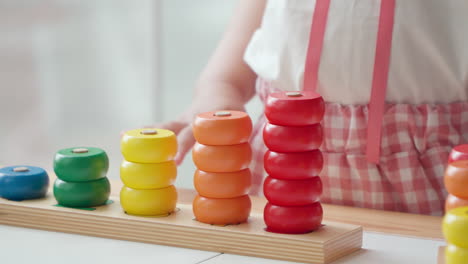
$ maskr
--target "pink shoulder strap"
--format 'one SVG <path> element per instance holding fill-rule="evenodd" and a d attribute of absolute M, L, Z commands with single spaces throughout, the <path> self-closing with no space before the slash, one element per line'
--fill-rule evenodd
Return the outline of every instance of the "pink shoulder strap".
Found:
<path fill-rule="evenodd" d="M 317 89 L 319 66 L 321 58 L 323 44 L 329 9 L 330 4 L 330 0 L 316 0 L 309 37 L 309 42 L 307 52 L 304 72 L 303 89 L 308 90 L 316 91 Z"/>
<path fill-rule="evenodd" d="M 385 98 L 388 80 L 388 76 L 392 41 L 395 7 L 395 0 L 382 0 L 381 4 L 380 15 L 375 57 L 371 96 L 369 106 L 369 116 L 367 132 L 367 147 L 366 152 L 368 161 L 379 164 L 380 154 L 381 133 L 385 104 Z"/>
<path fill-rule="evenodd" d="M 385 103 L 385 97 L 387 86 L 392 40 L 396 0 L 381 0 L 380 14 L 373 75 L 371 95 L 369 105 L 369 115 L 367 131 L 367 144 L 366 153 L 368 161 L 375 163 L 379 163 L 380 153 L 381 133 Z M 319 67 L 329 8 L 330 4 L 330 0 L 317 0 L 312 20 L 305 66 L 303 89 L 316 91 L 317 87 Z"/>

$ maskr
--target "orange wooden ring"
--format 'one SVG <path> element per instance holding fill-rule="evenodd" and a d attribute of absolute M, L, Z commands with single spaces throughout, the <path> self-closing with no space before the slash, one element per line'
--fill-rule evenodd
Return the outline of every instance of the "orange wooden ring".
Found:
<path fill-rule="evenodd" d="M 244 143 L 235 145 L 217 146 L 209 146 L 196 143 L 193 148 L 192 153 L 192 158 L 197 168 L 200 170 L 208 172 L 233 172 L 243 170 L 249 167 L 252 157 L 252 151 L 249 143 Z"/>
<path fill-rule="evenodd" d="M 463 199 L 468 199 L 468 160 L 461 160 L 450 163 L 447 167 L 444 178 L 445 187 L 449 193 Z"/>
<path fill-rule="evenodd" d="M 240 196 L 241 197 L 222 199 L 208 198 L 197 195 L 193 202 L 193 212 L 197 220 L 204 223 L 220 225 L 235 224 L 241 223 L 247 221 L 251 210 L 251 201 L 248 195 Z"/>
<path fill-rule="evenodd" d="M 449 194 L 446 199 L 445 204 L 445 212 L 447 212 L 451 210 L 459 207 L 468 207 L 468 201 L 467 199 L 463 199 L 451 194 Z"/>
<path fill-rule="evenodd" d="M 233 145 L 248 142 L 252 131 L 252 122 L 249 116 L 244 112 L 238 111 L 224 110 L 222 111 L 215 111 L 203 113 L 196 116 L 192 126 L 194 136 L 197 142 L 206 145 Z"/>
<path fill-rule="evenodd" d="M 231 198 L 241 196 L 248 194 L 251 184 L 251 173 L 249 169 L 245 169 L 245 170 L 234 172 L 215 173 L 196 170 L 194 177 L 194 185 L 199 195 L 210 198 Z"/>

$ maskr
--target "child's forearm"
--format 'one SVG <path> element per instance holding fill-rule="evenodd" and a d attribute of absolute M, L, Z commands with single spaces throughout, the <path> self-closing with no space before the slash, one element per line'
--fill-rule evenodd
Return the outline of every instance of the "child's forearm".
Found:
<path fill-rule="evenodd" d="M 203 93 L 203 97 L 207 95 L 227 97 L 238 102 L 246 103 L 255 93 L 255 83 L 256 75 L 243 60 L 243 55 L 254 31 L 260 26 L 266 0 L 241 0 L 236 9 L 225 33 L 217 48 L 202 73 L 196 87 L 196 97 Z"/>

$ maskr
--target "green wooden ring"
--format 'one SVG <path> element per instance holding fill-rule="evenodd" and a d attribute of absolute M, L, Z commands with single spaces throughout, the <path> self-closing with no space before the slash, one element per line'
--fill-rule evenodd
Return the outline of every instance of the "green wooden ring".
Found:
<path fill-rule="evenodd" d="M 67 182 L 60 179 L 56 179 L 53 190 L 54 195 L 58 203 L 63 206 L 70 207 L 76 207 L 81 208 L 97 206 L 105 204 L 108 199 L 110 195 L 110 181 L 106 178 L 102 178 L 94 181 L 82 182 Z"/>
<path fill-rule="evenodd" d="M 106 177 L 109 165 L 109 160 L 105 151 L 99 148 L 87 147 L 85 148 L 70 148 L 59 150 L 56 154 L 54 160 L 54 170 L 57 177 L 64 181 L 77 182 L 91 181 Z M 81 153 L 75 153 L 74 150 L 87 150 L 87 152 Z"/>

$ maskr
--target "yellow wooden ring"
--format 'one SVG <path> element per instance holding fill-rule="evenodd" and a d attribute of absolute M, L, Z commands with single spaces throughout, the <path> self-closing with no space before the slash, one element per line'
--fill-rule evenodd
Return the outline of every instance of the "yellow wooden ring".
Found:
<path fill-rule="evenodd" d="M 152 129 L 138 129 L 127 131 L 123 136 L 121 140 L 121 151 L 125 159 L 125 160 L 138 163 L 157 163 L 166 162 L 172 160 L 177 152 L 177 140 L 175 134 L 170 130 L 150 128 Z M 149 131 L 155 131 L 155 134 L 145 133 Z"/>
<path fill-rule="evenodd" d="M 125 160 L 121 163 L 120 172 L 120 176 L 123 183 L 128 187 L 135 189 L 155 189 L 164 188 L 169 186 L 173 184 L 176 178 L 177 174 L 177 167 L 174 161 L 170 161 L 161 163 L 138 163 L 130 162 Z"/>
<path fill-rule="evenodd" d="M 449 243 L 462 248 L 468 248 L 468 207 L 458 207 L 447 212 L 443 220 L 443 232 L 446 239 Z"/>
<path fill-rule="evenodd" d="M 458 247 L 452 244 L 448 244 L 445 250 L 445 259 L 447 264 L 466 264 L 468 260 L 468 249 Z"/>
<path fill-rule="evenodd" d="M 132 215 L 150 216 L 165 215 L 175 211 L 177 200 L 177 192 L 175 187 L 172 185 L 168 187 L 159 189 L 143 190 L 133 189 L 125 186 L 121 189 L 120 198 L 121 205 L 125 212 Z"/>

